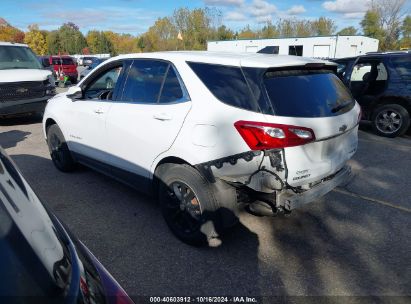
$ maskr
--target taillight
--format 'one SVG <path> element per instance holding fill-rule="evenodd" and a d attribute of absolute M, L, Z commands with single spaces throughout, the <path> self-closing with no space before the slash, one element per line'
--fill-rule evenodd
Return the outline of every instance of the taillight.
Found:
<path fill-rule="evenodd" d="M 247 121 L 237 121 L 234 125 L 251 150 L 261 150 L 277 148 L 281 148 L 297 146 L 306 144 L 315 140 L 315 136 L 312 129 L 298 126 L 278 124 L 267 123 Z"/>

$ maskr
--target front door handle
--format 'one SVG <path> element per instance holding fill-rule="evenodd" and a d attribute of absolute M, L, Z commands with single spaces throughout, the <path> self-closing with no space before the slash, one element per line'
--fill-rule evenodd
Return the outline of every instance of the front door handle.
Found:
<path fill-rule="evenodd" d="M 97 109 L 93 111 L 95 112 L 93 113 L 99 114 L 103 114 L 104 113 L 101 109 Z"/>
<path fill-rule="evenodd" d="M 171 120 L 172 118 L 172 117 L 164 113 L 157 113 L 159 114 L 155 114 L 154 113 L 153 118 L 157 120 L 164 121 Z"/>

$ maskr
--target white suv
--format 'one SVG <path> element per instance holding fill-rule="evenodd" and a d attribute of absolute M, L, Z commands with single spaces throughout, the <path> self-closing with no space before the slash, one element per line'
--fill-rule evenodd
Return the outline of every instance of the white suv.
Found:
<path fill-rule="evenodd" d="M 203 52 L 163 52 L 119 56 L 106 61 L 90 73 L 76 86 L 50 100 L 45 111 L 43 126 L 53 162 L 61 171 L 72 171 L 77 161 L 144 191 L 157 193 L 163 214 L 168 225 L 176 236 L 187 243 L 215 245 L 219 243 L 218 235 L 223 229 L 236 223 L 238 211 L 245 207 L 252 213 L 259 215 L 273 215 L 279 213 L 288 213 L 293 209 L 317 199 L 345 181 L 351 175 L 346 163 L 357 150 L 357 136 L 360 108 L 335 73 L 337 66 L 331 63 L 294 56 L 277 56 L 262 54 L 239 54 Z"/>

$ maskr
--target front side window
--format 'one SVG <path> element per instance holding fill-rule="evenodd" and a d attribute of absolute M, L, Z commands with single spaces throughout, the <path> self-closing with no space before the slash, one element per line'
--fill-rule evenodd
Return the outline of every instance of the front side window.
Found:
<path fill-rule="evenodd" d="M 118 79 L 122 70 L 122 65 L 118 66 L 115 66 L 104 72 L 99 74 L 87 87 L 84 93 L 86 99 L 104 99 L 111 100 L 115 88 L 117 84 Z"/>
<path fill-rule="evenodd" d="M 4 46 L 0 46 L 0 70 L 9 69 L 41 69 L 42 67 L 40 63 L 34 53 L 30 49 L 26 47 L 22 47 L 12 46 L 2 45 Z"/>

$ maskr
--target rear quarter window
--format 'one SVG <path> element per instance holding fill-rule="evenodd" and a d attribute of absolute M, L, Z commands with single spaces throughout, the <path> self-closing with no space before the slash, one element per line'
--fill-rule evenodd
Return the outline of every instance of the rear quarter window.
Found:
<path fill-rule="evenodd" d="M 223 103 L 239 108 L 259 112 L 259 107 L 254 101 L 254 97 L 250 90 L 240 67 L 189 62 L 187 63 L 212 94 Z"/>

